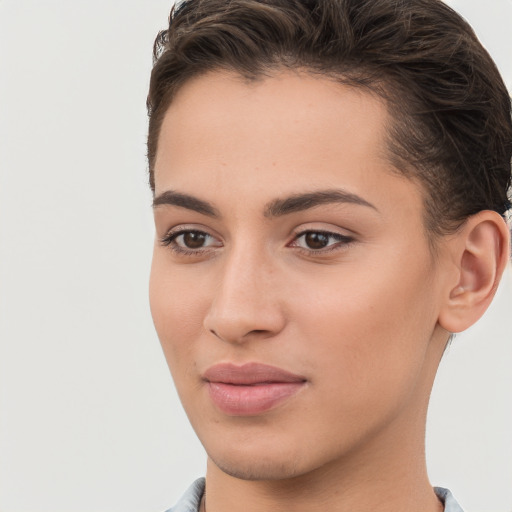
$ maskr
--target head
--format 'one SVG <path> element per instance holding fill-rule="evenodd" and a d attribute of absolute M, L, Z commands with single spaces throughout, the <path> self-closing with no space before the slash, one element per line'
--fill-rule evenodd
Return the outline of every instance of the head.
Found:
<path fill-rule="evenodd" d="M 416 447 L 422 436 L 429 391 L 449 334 L 463 330 L 479 318 L 491 300 L 508 257 L 508 230 L 503 219 L 508 207 L 512 137 L 509 97 L 495 66 L 467 23 L 438 0 L 301 0 L 194 0 L 181 3 L 171 14 L 169 29 L 157 37 L 148 103 L 150 118 L 148 145 L 150 183 L 155 195 L 156 242 L 151 281 L 151 304 L 155 324 L 179 392 L 190 419 L 213 462 L 225 472 L 247 479 L 281 479 L 304 474 L 327 465 L 353 460 L 408 439 Z M 246 371 L 257 381 L 256 362 L 288 372 L 271 390 L 263 381 L 257 396 L 242 383 L 223 382 Z"/>

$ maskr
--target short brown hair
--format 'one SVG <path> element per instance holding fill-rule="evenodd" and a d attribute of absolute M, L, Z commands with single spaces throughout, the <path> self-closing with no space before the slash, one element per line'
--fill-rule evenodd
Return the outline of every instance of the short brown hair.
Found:
<path fill-rule="evenodd" d="M 256 80 L 282 68 L 304 69 L 356 87 L 363 87 L 385 99 L 393 121 L 389 129 L 388 143 L 390 159 L 397 170 L 422 183 L 425 191 L 425 217 L 428 233 L 441 234 L 454 230 L 469 216 L 479 211 L 489 209 L 504 215 L 510 207 L 509 194 L 511 178 L 512 130 L 510 97 L 495 64 L 466 21 L 440 0 L 185 0 L 172 9 L 168 28 L 158 34 L 154 47 L 154 63 L 147 103 L 149 118 L 148 149 L 150 185 L 154 191 L 154 165 L 161 123 L 176 91 L 190 79 L 215 69 L 231 70 L 250 80 Z"/>

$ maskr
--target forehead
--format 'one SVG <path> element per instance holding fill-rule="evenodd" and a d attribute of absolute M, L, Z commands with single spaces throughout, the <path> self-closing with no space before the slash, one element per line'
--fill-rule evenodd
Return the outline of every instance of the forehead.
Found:
<path fill-rule="evenodd" d="M 326 78 L 298 72 L 283 72 L 250 83 L 234 73 L 213 72 L 191 80 L 178 91 L 164 118 L 160 134 L 155 165 L 156 195 L 170 188 L 209 194 L 214 190 L 219 199 L 241 197 L 246 201 L 260 199 L 265 202 L 283 194 L 301 192 L 305 189 L 342 187 L 350 192 L 396 201 L 400 194 L 413 195 L 414 202 L 402 206 L 420 208 L 420 190 L 416 184 L 398 175 L 387 158 L 386 137 L 390 119 L 383 100 L 365 90 L 343 85 Z"/>
<path fill-rule="evenodd" d="M 365 153 L 366 157 L 377 156 L 385 152 L 384 130 L 388 117 L 387 111 L 382 101 L 374 96 L 355 88 L 341 85 L 323 77 L 316 77 L 306 73 L 282 72 L 271 77 L 249 82 L 238 75 L 225 72 L 213 72 L 191 80 L 178 91 L 165 116 L 160 134 L 156 164 L 157 170 L 161 161 L 172 155 L 176 157 L 179 147 L 187 148 L 216 147 L 215 154 L 230 155 L 232 160 L 249 144 L 260 147 L 258 154 L 251 154 L 251 160 L 266 157 L 270 159 L 290 157 L 298 144 L 303 146 L 302 156 L 305 157 L 306 150 L 316 149 L 316 153 L 330 153 L 338 147 L 343 152 L 344 141 L 350 144 L 354 156 Z M 374 149 L 373 154 L 368 156 L 368 145 Z M 179 151 L 180 156 L 185 156 L 185 151 Z"/>

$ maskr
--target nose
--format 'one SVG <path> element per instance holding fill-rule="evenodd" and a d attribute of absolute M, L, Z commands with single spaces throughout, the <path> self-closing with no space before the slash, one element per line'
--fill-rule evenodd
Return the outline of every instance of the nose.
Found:
<path fill-rule="evenodd" d="M 218 338 L 228 343 L 244 343 L 251 339 L 263 339 L 273 337 L 283 329 L 286 322 L 285 315 L 279 297 L 279 288 L 276 277 L 276 272 L 269 258 L 255 252 L 240 250 L 224 259 L 211 305 L 204 319 L 204 328 Z"/>

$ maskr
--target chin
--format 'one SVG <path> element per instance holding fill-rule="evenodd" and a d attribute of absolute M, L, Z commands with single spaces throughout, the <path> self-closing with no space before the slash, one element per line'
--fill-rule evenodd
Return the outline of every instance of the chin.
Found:
<path fill-rule="evenodd" d="M 195 429 L 197 434 L 207 453 L 210 461 L 224 473 L 238 479 L 255 481 L 262 480 L 284 480 L 296 477 L 308 472 L 311 466 L 315 466 L 315 453 L 310 453 L 306 448 L 308 444 L 302 436 L 298 436 L 288 429 L 283 427 L 279 429 L 272 428 L 267 418 L 236 418 L 236 428 L 216 428 L 212 424 L 209 429 L 201 428 Z"/>
<path fill-rule="evenodd" d="M 266 458 L 263 460 L 251 457 L 244 458 L 243 460 L 235 460 L 224 456 L 220 458 L 209 457 L 213 463 L 224 473 L 237 479 L 255 481 L 271 481 L 291 479 L 302 475 L 303 471 L 294 460 L 285 460 L 287 461 L 277 460 L 274 456 L 271 460 Z"/>

